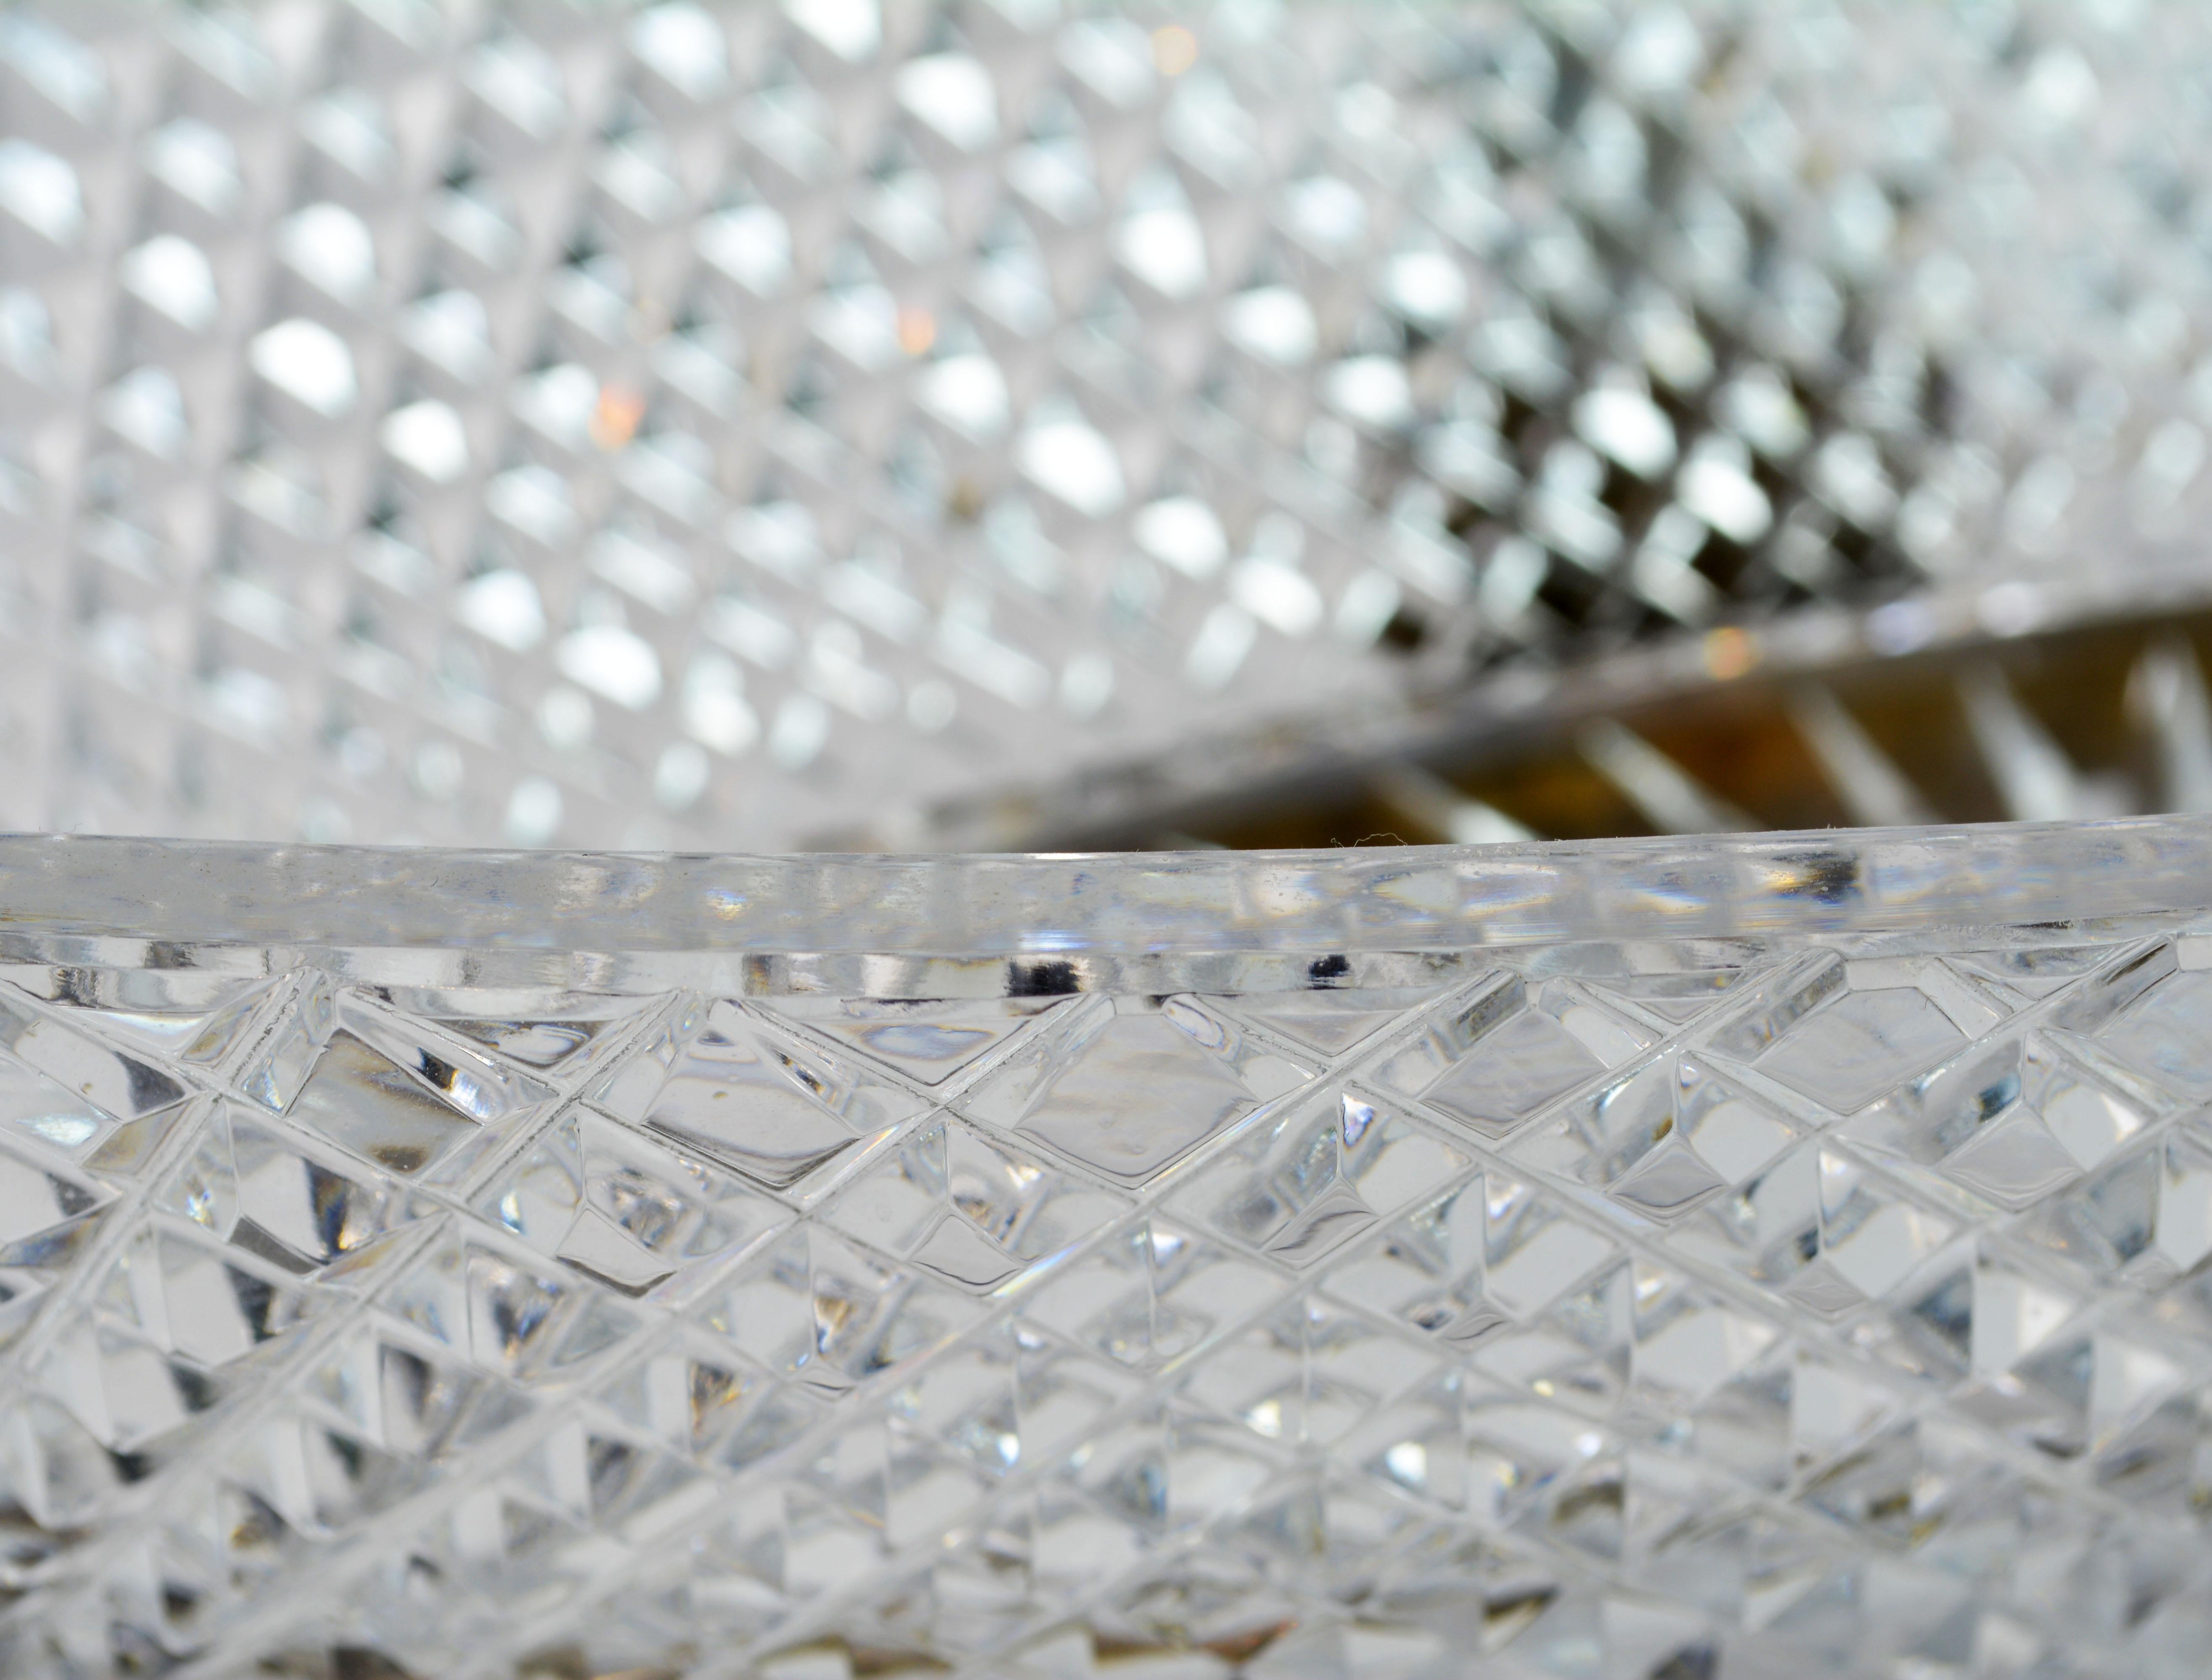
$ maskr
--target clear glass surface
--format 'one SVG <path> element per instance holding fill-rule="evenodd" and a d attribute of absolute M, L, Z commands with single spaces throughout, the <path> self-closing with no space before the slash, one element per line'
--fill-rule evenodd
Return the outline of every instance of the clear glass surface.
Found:
<path fill-rule="evenodd" d="M 1210 1677 L 2197 1675 L 2207 1635 L 2212 1347 L 2212 820 L 1308 854 L 790 859 L 294 850 L 81 839 L 0 840 L 1 1666 L 9 1676 L 203 1675 Z"/>

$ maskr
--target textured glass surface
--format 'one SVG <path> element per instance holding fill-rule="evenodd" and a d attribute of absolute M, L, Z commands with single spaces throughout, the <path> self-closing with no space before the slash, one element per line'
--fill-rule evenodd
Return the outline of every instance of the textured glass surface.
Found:
<path fill-rule="evenodd" d="M 818 0 L 639 7 L 297 0 L 231 7 L 70 3 L 0 11 L 0 819 L 11 826 L 289 840 L 841 849 L 1023 835 L 1026 798 L 1146 779 L 1187 748 L 1200 785 L 1333 731 L 1393 739 L 1427 700 L 1500 672 L 1486 705 L 1541 702 L 1560 666 L 1657 640 L 1715 675 L 2028 628 L 2093 606 L 2204 592 L 2209 341 L 2200 4 L 1493 3 L 1064 7 L 1052 0 Z"/>
<path fill-rule="evenodd" d="M 0 1668 L 9 1675 L 611 1676 L 1334 1677 L 2197 1676 L 2212 1629 L 2212 820 L 1317 854 L 817 860 L 259 850 L 125 840 L 0 840 Z"/>

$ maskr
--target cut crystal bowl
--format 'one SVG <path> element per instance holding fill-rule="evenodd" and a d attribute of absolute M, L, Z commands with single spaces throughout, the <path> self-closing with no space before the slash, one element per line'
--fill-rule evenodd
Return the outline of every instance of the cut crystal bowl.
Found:
<path fill-rule="evenodd" d="M 290 849 L 80 838 L 0 840 L 1 1668 L 10 1676 L 730 1676 L 1218 1677 L 2197 1676 L 2211 1625 L 2206 1375 L 2212 1368 L 2212 821 L 2186 819 L 1458 850 L 812 859 Z"/>
<path fill-rule="evenodd" d="M 1054 0 L 688 0 L 573 6 L 390 0 L 67 0 L 0 11 L 0 825 L 222 838 L 665 849 L 933 849 L 1025 845 L 1333 757 L 1409 751 L 1444 704 L 1493 725 L 1587 694 L 1587 670 L 1643 652 L 1672 685 L 1848 662 L 2212 600 L 2198 535 L 2212 518 L 2212 203 L 2195 162 L 2212 143 L 2212 20 L 2197 0 L 1898 6 L 1873 0 L 1598 0 L 1060 4 Z"/>

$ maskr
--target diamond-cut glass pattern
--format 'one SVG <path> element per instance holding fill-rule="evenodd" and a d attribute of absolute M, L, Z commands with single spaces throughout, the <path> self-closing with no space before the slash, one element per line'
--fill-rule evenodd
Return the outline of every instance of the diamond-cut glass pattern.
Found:
<path fill-rule="evenodd" d="M 2201 596 L 2212 312 L 2200 250 L 2203 16 L 2192 3 L 1933 7 L 1616 0 L 1395 4 L 1062 5 L 1058 0 L 678 0 L 577 9 L 404 0 L 268 0 L 224 7 L 73 0 L 0 15 L 1 818 L 13 827 L 331 840 L 723 847 L 1016 833 L 1187 748 L 1232 766 L 1278 743 L 1406 722 L 1409 705 L 1509 667 L 1522 702 L 1551 691 L 1559 663 L 1730 623 L 1772 628 L 1778 657 L 1899 651 L 1978 622 L 2002 632 L 2169 585 Z M 1830 1023 L 1915 1041 L 1926 1020 L 1903 994 Z"/>
<path fill-rule="evenodd" d="M 853 863 L 217 851 L 115 841 L 0 842 L 12 918 L 0 934 L 0 1482 L 8 1525 L 0 1667 L 31 1680 L 158 1671 L 352 1676 L 838 1675 L 1338 1677 L 2039 1674 L 2193 1677 L 2211 1631 L 2212 1135 L 2203 1110 L 2212 945 L 2201 821 L 2098 828 L 1459 852 L 916 861 L 847 881 Z M 473 892 L 410 931 L 410 893 Z"/>

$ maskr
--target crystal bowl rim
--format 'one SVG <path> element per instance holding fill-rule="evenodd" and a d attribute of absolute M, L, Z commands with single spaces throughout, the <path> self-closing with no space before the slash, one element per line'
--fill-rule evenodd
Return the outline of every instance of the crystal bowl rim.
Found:
<path fill-rule="evenodd" d="M 123 940 L 157 946 L 748 955 L 832 953 L 1065 966 L 1085 957 L 1246 953 L 1312 954 L 1309 985 L 1358 983 L 1328 970 L 1330 955 L 1437 952 L 1572 941 L 1858 933 L 1943 926 L 2082 923 L 2212 905 L 2212 815 L 2043 824 L 2002 824 L 1338 851 L 1023 854 L 646 854 L 328 846 L 79 835 L 0 834 L 0 943 Z"/>

